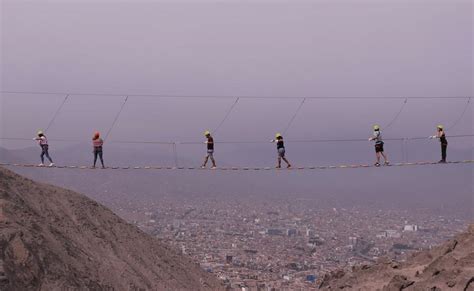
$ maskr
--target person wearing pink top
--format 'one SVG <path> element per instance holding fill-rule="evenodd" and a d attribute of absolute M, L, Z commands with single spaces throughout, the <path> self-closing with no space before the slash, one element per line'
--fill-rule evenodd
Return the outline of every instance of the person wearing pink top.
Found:
<path fill-rule="evenodd" d="M 43 132 L 42 130 L 38 131 L 37 136 L 33 140 L 37 141 L 40 146 L 42 150 L 42 152 L 40 156 L 41 160 L 41 164 L 38 165 L 41 167 L 45 166 L 44 165 L 44 159 L 45 155 L 46 157 L 50 162 L 49 167 L 53 167 L 54 165 L 53 161 L 50 156 L 49 153 L 49 146 L 48 141 L 46 137 Z"/>
<path fill-rule="evenodd" d="M 93 146 L 94 161 L 93 168 L 97 167 L 96 166 L 97 159 L 99 156 L 102 166 L 103 170 L 105 167 L 103 157 L 103 146 L 104 142 L 102 138 L 101 139 L 100 134 L 99 132 L 95 132 L 92 140 Z"/>

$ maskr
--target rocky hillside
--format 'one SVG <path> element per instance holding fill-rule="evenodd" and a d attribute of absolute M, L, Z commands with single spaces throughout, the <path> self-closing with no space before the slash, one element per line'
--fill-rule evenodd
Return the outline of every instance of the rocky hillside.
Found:
<path fill-rule="evenodd" d="M 218 280 L 210 274 L 203 271 L 197 264 L 126 222 L 104 207 L 80 194 L 53 186 L 40 184 L 24 178 L 0 167 L 0 290 L 172 290 L 216 290 L 223 289 Z"/>
<path fill-rule="evenodd" d="M 434 291 L 447 290 L 474 291 L 474 225 L 471 225 L 467 231 L 442 245 L 431 250 L 415 254 L 404 263 L 399 263 L 388 260 L 381 260 L 373 265 L 359 266 L 348 272 L 342 270 L 334 272 L 325 276 L 320 286 L 321 290 L 381 290 L 385 291 L 400 290 L 412 291 L 419 290 L 429 290 Z"/>

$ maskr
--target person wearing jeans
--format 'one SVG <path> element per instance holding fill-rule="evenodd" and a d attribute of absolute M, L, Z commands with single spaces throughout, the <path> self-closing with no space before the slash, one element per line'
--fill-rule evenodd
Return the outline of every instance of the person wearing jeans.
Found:
<path fill-rule="evenodd" d="M 97 159 L 100 158 L 103 170 L 105 167 L 103 157 L 103 146 L 104 142 L 102 138 L 100 138 L 100 134 L 99 132 L 95 132 L 95 133 L 92 140 L 93 144 L 94 161 L 93 168 L 97 167 L 96 166 Z"/>
<path fill-rule="evenodd" d="M 432 136 L 429 137 L 433 139 L 437 138 L 440 140 L 441 146 L 441 160 L 438 162 L 441 163 L 446 163 L 447 155 L 447 151 L 448 143 L 444 129 L 443 125 L 438 125 L 436 134 Z"/>
<path fill-rule="evenodd" d="M 40 157 L 41 159 L 41 164 L 39 164 L 40 167 L 44 166 L 44 158 L 46 155 L 46 157 L 50 162 L 49 167 L 53 167 L 54 165 L 54 163 L 52 159 L 49 154 L 49 146 L 48 141 L 46 137 L 43 132 L 44 131 L 38 131 L 37 136 L 33 140 L 37 141 L 40 146 L 42 150 Z"/>

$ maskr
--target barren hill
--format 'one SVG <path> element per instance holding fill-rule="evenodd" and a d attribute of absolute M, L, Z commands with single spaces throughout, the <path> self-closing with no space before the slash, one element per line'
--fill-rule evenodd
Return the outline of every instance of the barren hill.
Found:
<path fill-rule="evenodd" d="M 474 225 L 471 225 L 468 230 L 442 245 L 435 248 L 429 251 L 420 252 L 415 254 L 405 262 L 401 263 L 394 262 L 387 259 L 378 261 L 375 265 L 367 265 L 355 267 L 351 272 L 337 271 L 325 276 L 320 286 L 321 290 L 380 290 L 387 291 L 404 290 L 408 291 L 425 290 L 437 291 L 444 290 L 451 290 L 474 291 Z"/>
<path fill-rule="evenodd" d="M 210 274 L 203 271 L 197 264 L 126 222 L 104 207 L 80 194 L 57 187 L 36 183 L 0 167 L 0 290 L 70 290 L 74 289 L 105 290 L 211 290 L 223 289 L 218 280 Z"/>

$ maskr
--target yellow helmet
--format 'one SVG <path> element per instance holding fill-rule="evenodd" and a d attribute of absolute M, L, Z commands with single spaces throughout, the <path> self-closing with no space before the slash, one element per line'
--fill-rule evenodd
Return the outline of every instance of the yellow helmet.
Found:
<path fill-rule="evenodd" d="M 282 137 L 281 133 L 276 133 L 275 138 L 277 138 Z"/>
<path fill-rule="evenodd" d="M 44 132 L 41 130 L 40 129 L 37 133 L 37 135 L 44 135 Z"/>
<path fill-rule="evenodd" d="M 204 136 L 206 136 L 210 135 L 210 131 L 208 130 L 204 132 Z"/>
<path fill-rule="evenodd" d="M 373 128 L 375 130 L 379 130 L 380 128 L 380 126 L 378 125 L 374 125 Z"/>
<path fill-rule="evenodd" d="M 444 126 L 442 125 L 437 125 L 437 128 L 440 129 L 444 129 Z"/>

